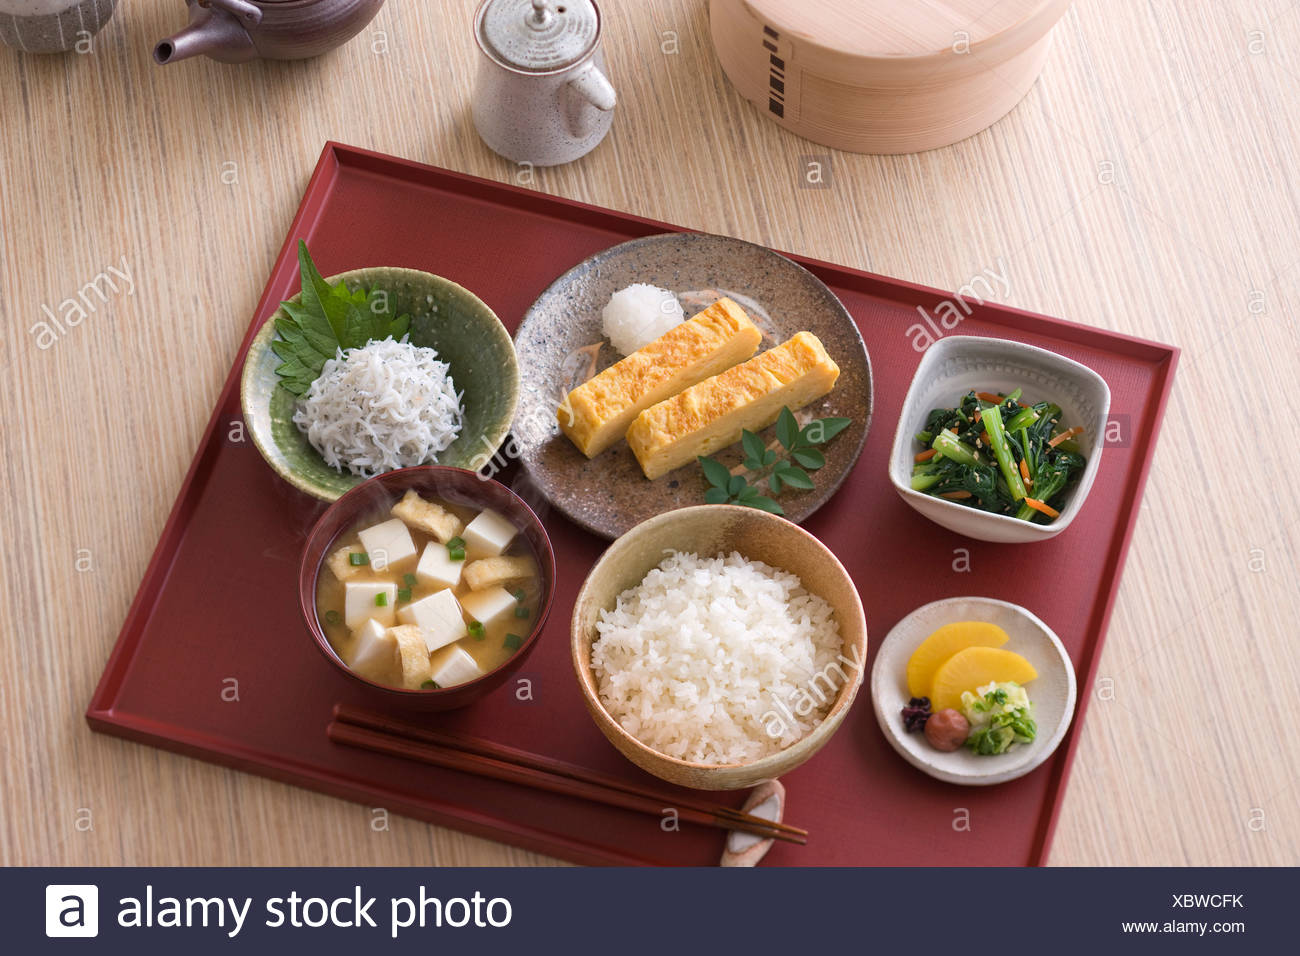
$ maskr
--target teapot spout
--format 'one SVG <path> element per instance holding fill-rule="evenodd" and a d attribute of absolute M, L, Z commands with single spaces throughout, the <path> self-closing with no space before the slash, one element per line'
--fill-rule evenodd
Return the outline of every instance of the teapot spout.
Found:
<path fill-rule="evenodd" d="M 154 49 L 154 60 L 163 65 L 201 55 L 223 62 L 234 63 L 256 59 L 257 53 L 249 33 L 237 19 L 222 9 L 195 6 L 191 8 L 192 18 L 190 24 L 174 35 L 159 42 Z"/>

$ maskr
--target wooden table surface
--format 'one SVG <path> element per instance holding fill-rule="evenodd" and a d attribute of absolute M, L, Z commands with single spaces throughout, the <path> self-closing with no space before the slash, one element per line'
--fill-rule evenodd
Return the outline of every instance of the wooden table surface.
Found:
<path fill-rule="evenodd" d="M 710 51 L 705 0 L 604 3 L 609 67 L 621 101 L 611 136 L 582 162 L 536 173 L 532 188 L 949 289 L 990 267 L 1009 276 L 1008 304 L 1180 345 L 1185 350 L 1105 650 L 1086 723 L 1050 859 L 1053 864 L 1293 864 L 1300 860 L 1300 684 L 1296 425 L 1300 368 L 1296 286 L 1300 276 L 1300 5 L 1288 0 L 1078 2 L 1059 27 L 1043 77 L 1020 106 L 991 130 L 948 149 L 898 158 L 833 153 L 773 126 L 730 88 Z M 476 0 L 390 4 L 351 45 L 313 62 L 227 66 L 202 60 L 155 67 L 150 48 L 185 19 L 181 0 L 124 3 L 88 54 L 41 58 L 0 49 L 0 364 L 3 374 L 0 617 L 3 627 L 0 862 L 11 864 L 540 864 L 548 859 L 408 820 L 384 820 L 370 809 L 89 732 L 82 717 L 323 143 L 329 138 L 510 182 L 521 172 L 481 145 L 466 115 L 477 55 L 469 26 Z M 52 307 L 113 264 L 132 280 L 54 342 L 31 331 Z M 804 188 L 807 157 L 825 154 L 830 188 Z"/>

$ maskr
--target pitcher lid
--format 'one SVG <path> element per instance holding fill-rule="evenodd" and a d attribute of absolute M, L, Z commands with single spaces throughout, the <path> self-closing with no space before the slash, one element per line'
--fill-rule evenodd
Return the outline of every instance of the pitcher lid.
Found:
<path fill-rule="evenodd" d="M 506 67 L 526 72 L 545 73 L 561 70 L 583 59 L 597 43 L 600 30 L 599 12 L 592 0 L 484 0 L 476 19 L 477 38 L 486 53 Z"/>

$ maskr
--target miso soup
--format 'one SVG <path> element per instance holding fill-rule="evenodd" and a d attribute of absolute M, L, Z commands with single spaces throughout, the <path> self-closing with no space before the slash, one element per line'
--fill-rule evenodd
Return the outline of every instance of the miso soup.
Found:
<path fill-rule="evenodd" d="M 483 676 L 508 660 L 530 634 L 541 594 L 537 560 L 526 538 L 507 518 L 495 512 L 434 497 L 422 497 L 411 489 L 391 509 L 367 514 L 337 538 L 317 580 L 316 604 L 319 621 L 332 647 L 346 665 L 362 677 L 389 686 L 410 689 L 449 687 Z"/>

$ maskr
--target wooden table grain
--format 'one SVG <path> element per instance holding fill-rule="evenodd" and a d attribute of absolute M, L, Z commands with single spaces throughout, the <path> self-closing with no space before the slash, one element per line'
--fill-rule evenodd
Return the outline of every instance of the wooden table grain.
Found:
<path fill-rule="evenodd" d="M 1295 864 L 1300 858 L 1300 659 L 1295 646 L 1300 538 L 1294 408 L 1300 403 L 1296 284 L 1300 277 L 1300 8 L 1290 0 L 1077 4 L 1058 28 L 1044 75 L 1021 105 L 992 129 L 948 149 L 887 159 L 829 151 L 773 126 L 730 88 L 710 49 L 704 0 L 605 3 L 608 67 L 622 99 L 610 138 L 581 162 L 531 173 L 532 188 L 950 289 L 991 267 L 1009 278 L 1005 303 L 1181 345 L 1183 359 L 1100 668 L 1090 708 L 1050 858 L 1052 864 Z M 510 182 L 529 178 L 480 144 L 466 115 L 477 54 L 469 27 L 474 0 L 390 4 L 349 46 L 312 62 L 226 66 L 202 60 L 155 67 L 150 47 L 184 20 L 180 0 L 125 3 L 87 53 L 41 59 L 0 48 L 0 430 L 0 617 L 3 627 L 0 861 L 7 864 L 432 865 L 551 863 L 528 853 L 90 732 L 81 719 L 323 142 L 329 138 Z M 116 289 L 88 296 L 83 317 L 51 336 L 39 323 L 111 265 L 124 274 Z M 811 188 L 808 163 L 821 163 L 822 188 Z"/>

